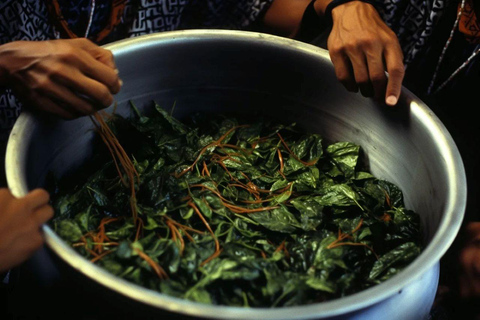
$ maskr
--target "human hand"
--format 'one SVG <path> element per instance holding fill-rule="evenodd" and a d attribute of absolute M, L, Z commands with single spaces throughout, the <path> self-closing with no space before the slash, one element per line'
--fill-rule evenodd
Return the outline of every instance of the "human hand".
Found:
<path fill-rule="evenodd" d="M 112 96 L 120 90 L 121 84 L 113 57 L 111 52 L 96 45 L 89 40 L 82 38 L 76 39 L 40 41 L 18 41 L 5 44 L 0 47 L 0 85 L 9 85 L 25 105 L 60 116 L 65 119 L 71 119 L 92 113 L 101 108 L 108 107 L 114 100 Z"/>
<path fill-rule="evenodd" d="M 43 244 L 44 240 L 40 229 L 41 225 L 47 221 L 52 217 L 54 212 L 52 207 L 48 203 L 49 199 L 49 195 L 44 189 L 37 189 L 32 191 L 23 198 L 15 198 L 8 189 L 2 188 L 0 191 L 0 272 L 4 272 L 16 266 L 26 260 Z"/>
<path fill-rule="evenodd" d="M 356 92 L 360 91 L 364 96 L 384 100 L 387 105 L 395 105 L 401 92 L 401 88 L 404 75 L 403 54 L 395 33 L 385 24 L 376 10 L 372 5 L 359 1 L 352 1 L 336 7 L 332 10 L 333 26 L 327 42 L 327 46 L 338 80 L 345 86 L 348 91 Z M 388 79 L 384 72 L 388 72 Z"/>
<path fill-rule="evenodd" d="M 459 254 L 459 265 L 460 269 L 459 280 L 459 293 L 462 298 L 480 298 L 480 222 L 469 222 L 465 228 L 465 243 Z"/>

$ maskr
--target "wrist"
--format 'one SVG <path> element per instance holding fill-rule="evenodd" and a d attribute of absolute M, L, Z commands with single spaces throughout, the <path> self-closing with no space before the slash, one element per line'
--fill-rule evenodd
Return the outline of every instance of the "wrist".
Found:
<path fill-rule="evenodd" d="M 375 1 L 373 0 L 327 0 L 329 1 L 324 11 L 324 15 L 329 24 L 332 25 L 333 23 L 332 11 L 336 8 L 348 4 L 358 5 L 362 5 L 365 3 L 371 5 L 377 10 L 375 6 Z"/>

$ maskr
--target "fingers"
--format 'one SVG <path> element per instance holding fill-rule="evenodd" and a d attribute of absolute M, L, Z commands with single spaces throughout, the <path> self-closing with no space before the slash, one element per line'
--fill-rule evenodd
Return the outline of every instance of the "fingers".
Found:
<path fill-rule="evenodd" d="M 15 200 L 19 203 L 23 204 L 17 208 L 25 208 L 26 217 L 32 219 L 32 222 L 38 227 L 45 223 L 54 216 L 54 212 L 53 208 L 49 205 L 50 195 L 46 190 L 42 189 L 35 189 L 22 198 Z"/>
<path fill-rule="evenodd" d="M 8 189 L 4 188 L 0 190 L 0 272 L 7 270 L 28 259 L 34 251 L 41 247 L 44 242 L 44 237 L 41 231 L 40 226 L 49 220 L 53 215 L 53 208 L 48 204 L 49 200 L 49 195 L 44 189 L 35 189 L 23 197 L 19 198 L 14 197 Z"/>
<path fill-rule="evenodd" d="M 74 101 L 79 104 L 72 104 L 80 111 L 84 111 L 84 114 L 89 114 L 97 110 L 96 106 L 100 105 L 101 108 L 110 106 L 113 102 L 114 98 L 109 88 L 101 82 L 86 76 L 77 70 L 72 70 L 72 72 L 62 74 L 58 76 L 59 80 L 66 86 L 73 89 L 79 95 L 85 97 L 91 101 L 87 101 L 77 96 L 78 100 Z M 69 103 L 73 103 L 72 98 L 71 98 Z"/>
<path fill-rule="evenodd" d="M 370 81 L 369 76 L 368 63 L 363 53 L 356 51 L 349 57 L 352 63 L 354 75 L 355 80 L 359 88 L 362 95 L 366 97 L 373 97 L 374 93 L 372 85 Z"/>
<path fill-rule="evenodd" d="M 114 100 L 113 94 L 120 90 L 120 81 L 116 70 L 109 67 L 93 58 L 89 53 L 85 54 L 71 48 L 63 49 L 59 59 L 29 72 L 22 83 L 28 83 L 27 87 L 21 85 L 17 86 L 17 91 L 22 91 L 23 100 L 27 100 L 41 110 L 58 115 L 64 119 L 72 119 L 81 116 L 90 114 L 102 108 L 110 106 Z"/>
<path fill-rule="evenodd" d="M 115 68 L 110 67 L 96 60 L 90 55 L 80 56 L 80 61 L 82 64 L 79 71 L 83 71 L 84 74 L 90 77 L 90 78 L 99 82 L 106 86 L 112 94 L 118 93 L 121 87 L 121 82 Z"/>
<path fill-rule="evenodd" d="M 71 68 L 70 72 L 61 72 L 56 75 L 60 83 L 65 83 L 73 91 L 81 96 L 88 98 L 88 102 L 80 97 L 76 100 L 70 95 L 68 95 L 69 99 L 68 104 L 74 103 L 75 109 L 84 114 L 89 114 L 95 111 L 98 106 L 102 108 L 110 106 L 114 100 L 113 94 L 118 93 L 122 85 L 116 68 L 113 62 L 113 56 L 110 52 L 99 47 L 89 47 L 87 53 L 89 54 L 77 54 L 74 58 L 78 68 Z M 99 56 L 99 52 L 103 53 L 101 56 L 104 62 L 98 60 L 94 57 Z M 97 56 L 91 55 L 92 51 Z"/>
<path fill-rule="evenodd" d="M 349 59 L 343 55 L 331 55 L 331 59 L 334 66 L 337 79 L 341 82 L 348 91 L 353 92 L 358 92 L 358 87 L 356 82 L 353 76 L 353 69 Z"/>
<path fill-rule="evenodd" d="M 30 209 L 36 209 L 45 205 L 49 203 L 50 197 L 49 193 L 46 190 L 42 189 L 35 189 L 27 194 L 27 195 L 23 197 L 23 201 L 25 201 Z"/>
<path fill-rule="evenodd" d="M 332 63 L 334 64 L 336 75 L 339 80 L 345 87 L 349 91 L 356 92 L 358 87 L 363 96 L 370 97 L 383 98 L 387 84 L 387 78 L 383 61 L 382 47 L 378 43 L 372 42 L 367 42 L 340 49 L 331 53 Z"/>
<path fill-rule="evenodd" d="M 404 71 L 402 59 L 398 57 L 398 52 L 396 57 L 391 54 L 385 57 L 386 63 L 384 64 L 382 59 L 383 55 L 380 50 L 373 52 L 363 52 L 359 50 L 345 55 L 332 56 L 332 62 L 334 65 L 337 78 L 349 92 L 356 92 L 360 89 L 361 94 L 366 97 L 374 97 L 378 100 L 385 98 L 386 105 L 394 106 L 397 102 L 400 95 L 404 76 Z M 385 68 L 387 68 L 388 78 L 385 72 Z"/>
<path fill-rule="evenodd" d="M 38 225 L 41 225 L 45 223 L 53 217 L 54 213 L 54 212 L 53 208 L 49 205 L 44 205 L 36 210 L 33 214 L 33 217 L 35 221 L 36 221 Z"/>
<path fill-rule="evenodd" d="M 101 47 L 100 47 L 89 40 L 84 38 L 80 38 L 72 40 L 80 42 L 80 46 L 85 50 L 89 52 L 92 57 L 101 62 L 107 66 L 115 70 L 117 69 L 112 52 Z"/>
<path fill-rule="evenodd" d="M 110 106 L 114 100 L 113 95 L 119 92 L 121 84 L 112 52 L 102 48 L 85 39 L 58 39 L 60 40 L 37 41 L 14 41 L 1 51 L 8 63 L 7 71 L 9 84 L 26 106 L 56 114 L 65 119 L 70 119 L 92 113 L 98 109 Z"/>
<path fill-rule="evenodd" d="M 102 83 L 114 94 L 119 92 L 121 86 L 121 82 L 118 76 L 118 70 L 115 64 L 114 57 L 111 51 L 98 46 L 89 40 L 81 38 L 83 39 L 75 39 L 74 41 L 78 42 L 81 48 L 89 54 L 85 55 L 80 55 L 83 70 L 85 74 Z"/>
<path fill-rule="evenodd" d="M 403 62 L 403 55 L 401 50 L 399 46 L 395 46 L 391 49 L 385 50 L 385 62 L 387 70 L 389 77 L 385 97 L 385 101 L 387 105 L 394 106 L 397 102 L 400 95 L 405 72 Z"/>
<path fill-rule="evenodd" d="M 338 80 L 351 92 L 358 87 L 363 96 L 373 97 L 390 105 L 395 105 L 400 94 L 403 78 L 403 54 L 396 35 L 384 22 L 374 6 L 360 1 L 353 1 L 336 7 L 332 12 L 333 25 L 327 41 L 327 45 Z"/>
<path fill-rule="evenodd" d="M 96 110 L 91 104 L 76 93 L 72 91 L 68 85 L 68 82 L 65 82 L 64 85 L 58 85 L 58 81 L 46 80 L 47 84 L 44 86 L 43 90 L 44 96 L 49 97 L 52 104 L 56 104 L 54 108 L 58 107 L 62 109 L 69 114 L 68 116 L 72 115 L 73 117 L 77 116 L 86 115 L 90 114 L 96 111 Z M 113 100 L 106 88 L 100 84 L 97 86 L 102 86 L 106 92 L 108 101 L 110 105 Z M 90 80 L 87 77 L 84 81 Z"/>
<path fill-rule="evenodd" d="M 379 46 L 377 46 L 371 50 L 366 60 L 368 65 L 369 80 L 372 87 L 374 93 L 373 95 L 376 100 L 380 101 L 383 99 L 387 84 L 387 78 L 383 61 L 382 48 Z"/>

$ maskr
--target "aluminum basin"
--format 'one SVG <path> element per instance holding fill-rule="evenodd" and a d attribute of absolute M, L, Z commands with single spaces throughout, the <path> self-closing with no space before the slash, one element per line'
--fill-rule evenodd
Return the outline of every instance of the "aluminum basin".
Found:
<path fill-rule="evenodd" d="M 175 116 L 181 117 L 194 111 L 250 113 L 260 111 L 283 120 L 295 121 L 307 130 L 318 133 L 330 140 L 354 142 L 362 146 L 371 172 L 378 177 L 394 182 L 404 191 L 406 206 L 420 214 L 424 229 L 426 247 L 422 254 L 402 272 L 381 284 L 353 295 L 323 303 L 292 307 L 254 309 L 205 305 L 171 297 L 144 288 L 115 277 L 86 260 L 67 245 L 47 226 L 43 227 L 48 248 L 52 251 L 75 272 L 83 275 L 109 290 L 138 303 L 152 308 L 152 312 L 192 316 L 196 318 L 257 319 L 426 319 L 433 302 L 439 279 L 439 261 L 456 237 L 464 215 L 466 200 L 466 182 L 463 164 L 455 143 L 444 126 L 429 108 L 405 88 L 395 108 L 380 105 L 357 94 L 347 92 L 336 79 L 328 52 L 317 47 L 288 39 L 252 32 L 209 30 L 191 30 L 160 33 L 121 41 L 104 46 L 114 53 L 124 86 L 116 97 L 119 114 L 130 115 L 129 101 L 133 100 L 142 110 L 153 100 L 168 109 L 175 103 Z M 75 170 L 91 156 L 92 124 L 88 117 L 67 121 L 46 119 L 24 112 L 18 120 L 11 134 L 7 149 L 6 166 L 8 185 L 16 196 L 25 195 L 29 190 L 43 185 L 46 173 L 50 170 L 62 177 Z"/>

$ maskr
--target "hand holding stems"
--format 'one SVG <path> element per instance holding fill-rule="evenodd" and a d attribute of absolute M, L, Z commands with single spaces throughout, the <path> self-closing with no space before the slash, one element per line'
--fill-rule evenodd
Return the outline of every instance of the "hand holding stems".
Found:
<path fill-rule="evenodd" d="M 7 188 L 1 188 L 0 194 L 0 272 L 4 272 L 18 265 L 26 260 L 43 244 L 44 240 L 41 231 L 41 226 L 52 217 L 54 212 L 52 207 L 48 204 L 49 200 L 49 195 L 44 189 L 37 189 L 32 191 L 22 198 L 15 198 Z"/>
<path fill-rule="evenodd" d="M 0 46 L 0 85 L 11 87 L 26 106 L 28 106 L 57 115 L 65 119 L 71 119 L 92 113 L 101 108 L 108 107 L 113 101 L 113 95 L 120 90 L 121 84 L 112 54 L 109 50 L 104 49 L 83 38 L 77 39 L 40 41 L 17 41 L 5 44 Z"/>

